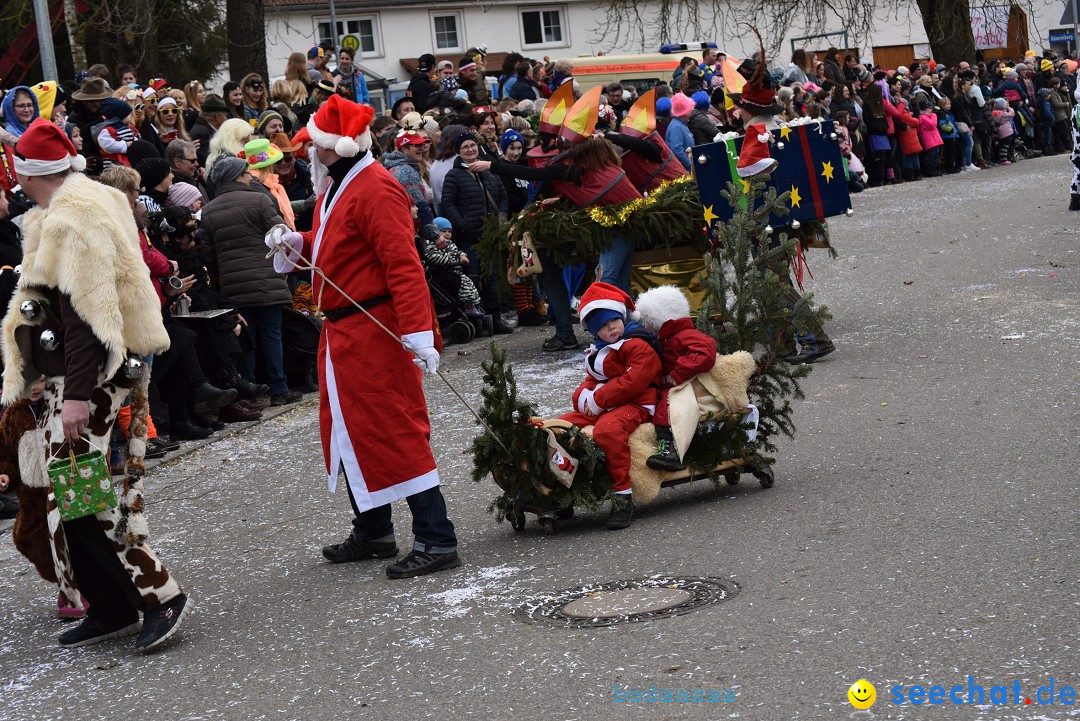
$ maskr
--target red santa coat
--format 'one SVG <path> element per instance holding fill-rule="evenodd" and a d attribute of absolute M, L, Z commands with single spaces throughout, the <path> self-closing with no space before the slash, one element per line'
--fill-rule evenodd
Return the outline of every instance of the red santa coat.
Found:
<path fill-rule="evenodd" d="M 626 404 L 638 405 L 652 413 L 658 400 L 661 366 L 660 359 L 648 342 L 639 338 L 625 338 L 600 349 L 586 359 L 587 376 L 573 395 L 573 406 L 578 412 L 586 413 L 588 398 L 592 400 L 594 408 L 611 409 Z"/>
<path fill-rule="evenodd" d="M 430 426 L 419 368 L 412 362 L 414 355 L 359 312 L 339 321 L 324 323 L 319 346 L 320 426 L 330 490 L 335 491 L 339 471 L 345 472 L 359 511 L 365 511 L 440 485 L 439 475 L 429 444 Z M 368 155 L 349 171 L 328 205 L 323 194 L 319 199 L 312 230 L 304 234 L 304 254 L 353 299 L 360 302 L 388 295 L 390 299 L 371 308 L 370 313 L 412 348 L 436 344 L 437 338 L 434 310 L 414 241 L 409 197 L 387 170 Z M 313 273 L 313 298 L 325 310 L 352 307 L 349 301 Z"/>
<path fill-rule="evenodd" d="M 663 353 L 663 375 L 671 377 L 672 385 L 679 385 L 701 373 L 710 371 L 716 363 L 717 347 L 715 339 L 697 330 L 691 318 L 677 318 L 665 322 L 661 327 L 658 335 Z"/>

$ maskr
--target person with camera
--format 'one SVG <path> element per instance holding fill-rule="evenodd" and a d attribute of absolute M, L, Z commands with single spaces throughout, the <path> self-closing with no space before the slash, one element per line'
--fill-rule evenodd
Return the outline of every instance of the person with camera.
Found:
<path fill-rule="evenodd" d="M 107 448 L 116 414 L 134 385 L 143 390 L 134 396 L 135 417 L 144 419 L 147 370 L 138 358 L 166 350 L 169 344 L 151 281 L 138 248 L 138 231 L 123 195 L 80 174 L 86 164 L 65 134 L 48 120 L 37 119 L 20 139 L 14 164 L 20 185 L 37 206 L 26 214 L 23 265 L 18 288 L 4 321 L 4 405 L 29 396 L 31 381 L 46 376 L 42 466 L 50 459 Z M 59 523 L 57 532 L 63 534 L 67 560 L 90 607 L 83 623 L 59 636 L 60 646 L 80 646 L 139 633 L 134 648 L 145 653 L 174 636 L 188 607 L 186 595 L 149 546 L 141 477 L 146 427 L 131 439 L 128 475 L 117 489 L 116 507 Z M 140 633 L 139 612 L 144 614 Z"/>

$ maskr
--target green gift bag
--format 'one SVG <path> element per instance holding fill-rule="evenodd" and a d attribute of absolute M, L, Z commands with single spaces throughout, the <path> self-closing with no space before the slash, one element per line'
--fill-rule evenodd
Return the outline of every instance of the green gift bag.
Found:
<path fill-rule="evenodd" d="M 76 456 L 69 447 L 68 459 L 53 460 L 48 465 L 48 473 L 60 516 L 63 521 L 70 521 L 117 507 L 117 500 L 113 488 L 109 466 L 104 453 L 99 449 L 93 449 L 89 452 Z"/>

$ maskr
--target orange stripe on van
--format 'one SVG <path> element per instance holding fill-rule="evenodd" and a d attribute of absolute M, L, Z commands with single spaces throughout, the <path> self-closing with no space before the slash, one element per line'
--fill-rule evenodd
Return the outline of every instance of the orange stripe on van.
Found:
<path fill-rule="evenodd" d="M 678 67 L 678 62 L 674 61 L 670 62 L 633 63 L 606 65 L 574 66 L 573 72 L 575 76 L 594 74 L 624 73 L 660 70 L 673 70 Z"/>

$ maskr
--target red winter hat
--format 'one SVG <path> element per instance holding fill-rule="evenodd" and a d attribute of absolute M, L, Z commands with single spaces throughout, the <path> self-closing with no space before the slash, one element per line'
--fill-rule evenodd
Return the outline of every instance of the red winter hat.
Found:
<path fill-rule="evenodd" d="M 86 160 L 79 155 L 71 141 L 61 129 L 46 119 L 36 118 L 16 143 L 14 163 L 16 174 L 26 176 L 43 176 L 70 170 L 81 173 L 86 167 Z"/>
<path fill-rule="evenodd" d="M 771 157 L 769 145 L 771 134 L 763 123 L 747 125 L 740 155 L 736 165 L 737 174 L 742 178 L 770 173 L 777 166 L 777 161 Z"/>
<path fill-rule="evenodd" d="M 314 144 L 325 149 L 332 150 L 342 157 L 353 157 L 371 148 L 371 138 L 367 130 L 374 115 L 374 110 L 371 106 L 350 101 L 334 93 L 307 123 L 307 130 Z"/>
<path fill-rule="evenodd" d="M 602 282 L 594 282 L 586 290 L 582 296 L 579 309 L 579 317 L 583 328 L 588 330 L 587 317 L 594 311 L 602 309 L 615 311 L 632 321 L 640 321 L 640 315 L 637 311 L 634 302 L 627 293 L 612 285 Z"/>

